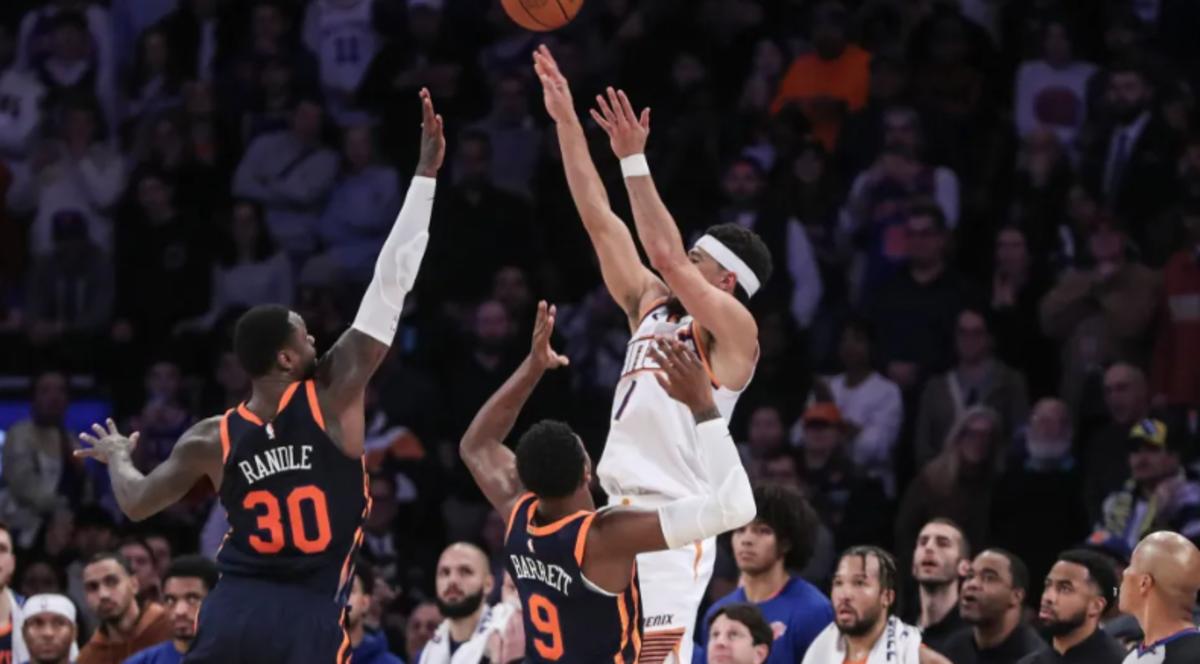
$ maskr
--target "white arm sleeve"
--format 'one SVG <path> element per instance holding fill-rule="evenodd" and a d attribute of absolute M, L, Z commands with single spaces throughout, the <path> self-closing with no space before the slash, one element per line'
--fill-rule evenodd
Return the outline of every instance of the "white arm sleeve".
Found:
<path fill-rule="evenodd" d="M 393 339 L 405 298 L 413 285 L 428 242 L 428 233 L 436 185 L 435 178 L 415 176 L 412 180 L 403 205 L 378 257 L 373 278 L 364 296 L 353 327 L 389 346 Z"/>
<path fill-rule="evenodd" d="M 749 479 L 743 467 L 736 447 L 723 417 L 700 423 L 697 427 L 699 455 L 712 489 L 711 494 L 680 499 L 659 508 L 658 512 L 664 539 L 669 548 L 673 549 L 741 527 L 754 519 L 757 510 Z"/>

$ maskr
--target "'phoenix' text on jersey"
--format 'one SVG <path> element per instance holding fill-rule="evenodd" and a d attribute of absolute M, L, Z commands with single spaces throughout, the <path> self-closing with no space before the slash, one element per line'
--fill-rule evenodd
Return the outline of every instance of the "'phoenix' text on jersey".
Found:
<path fill-rule="evenodd" d="M 569 587 L 572 580 L 566 571 L 558 565 L 546 564 L 539 560 L 513 554 L 509 556 L 519 579 L 529 579 L 539 581 L 553 587 L 565 596 L 569 596 Z"/>
<path fill-rule="evenodd" d="M 269 476 L 279 473 L 294 470 L 312 470 L 310 455 L 313 449 L 312 445 L 301 445 L 298 455 L 294 446 L 278 446 L 253 455 L 253 463 L 249 460 L 242 460 L 238 462 L 238 467 L 243 473 L 248 483 L 253 484 Z"/>

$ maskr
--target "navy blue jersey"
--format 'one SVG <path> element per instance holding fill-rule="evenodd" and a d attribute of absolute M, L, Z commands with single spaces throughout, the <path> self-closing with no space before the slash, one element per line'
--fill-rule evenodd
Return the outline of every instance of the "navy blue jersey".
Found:
<path fill-rule="evenodd" d="M 223 574 L 277 581 L 303 586 L 341 602 L 348 594 L 353 556 L 362 540 L 362 525 L 369 507 L 364 460 L 347 458 L 326 432 L 313 381 L 291 384 L 282 396 L 275 418 L 266 424 L 242 404 L 224 414 L 220 429 L 224 458 L 224 472 L 219 494 L 231 527 L 216 559 Z"/>
<path fill-rule="evenodd" d="M 12 624 L 11 619 L 8 624 L 0 628 L 0 664 L 18 664 L 13 660 L 12 643 Z"/>
<path fill-rule="evenodd" d="M 534 525 L 538 501 L 533 494 L 526 494 L 517 501 L 509 521 L 505 545 L 507 570 L 515 581 L 522 604 L 526 643 L 526 662 L 531 664 L 555 662 L 634 664 L 640 654 L 642 634 L 641 604 L 635 563 L 631 572 L 630 586 L 623 592 L 615 595 L 598 589 L 584 578 L 581 567 L 585 552 L 587 533 L 597 513 L 581 511 L 544 526 Z"/>

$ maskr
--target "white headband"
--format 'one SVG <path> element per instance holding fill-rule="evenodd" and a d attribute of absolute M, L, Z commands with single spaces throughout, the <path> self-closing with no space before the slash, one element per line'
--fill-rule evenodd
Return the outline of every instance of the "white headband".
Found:
<path fill-rule="evenodd" d="M 695 243 L 694 247 L 705 250 L 718 264 L 736 275 L 737 281 L 745 290 L 748 296 L 753 296 L 759 289 L 761 284 L 758 278 L 746 263 L 731 250 L 715 237 L 706 234 Z"/>
<path fill-rule="evenodd" d="M 57 594 L 39 594 L 29 598 L 24 605 L 22 612 L 25 617 L 29 618 L 35 615 L 46 613 L 62 616 L 72 623 L 76 622 L 76 610 L 73 604 L 67 597 Z"/>

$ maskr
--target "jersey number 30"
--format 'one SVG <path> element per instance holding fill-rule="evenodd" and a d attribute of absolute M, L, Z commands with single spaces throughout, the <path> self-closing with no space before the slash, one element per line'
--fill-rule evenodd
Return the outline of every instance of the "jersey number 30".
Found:
<path fill-rule="evenodd" d="M 541 595 L 535 593 L 530 596 L 528 602 L 529 616 L 540 637 L 532 640 L 538 653 L 543 659 L 553 661 L 560 659 L 564 652 L 561 631 L 557 609 L 548 599 Z"/>
<path fill-rule="evenodd" d="M 324 552 L 331 540 L 331 531 L 325 493 L 316 486 L 306 485 L 294 489 L 287 495 L 286 506 L 292 545 L 302 553 L 313 554 Z M 243 502 L 243 507 L 256 513 L 258 518 L 256 526 L 265 536 L 256 534 L 249 537 L 249 543 L 256 552 L 269 555 L 278 553 L 285 547 L 285 537 L 279 500 L 272 494 L 262 489 L 247 493 Z M 315 537 L 306 532 L 302 511 L 307 502 L 314 513 L 317 530 Z"/>

